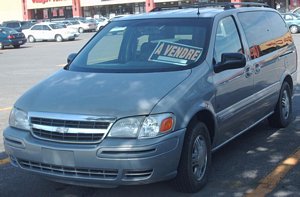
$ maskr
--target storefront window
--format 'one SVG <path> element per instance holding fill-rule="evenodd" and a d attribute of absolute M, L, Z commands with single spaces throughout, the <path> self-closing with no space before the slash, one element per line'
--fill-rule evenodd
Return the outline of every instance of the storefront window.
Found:
<path fill-rule="evenodd" d="M 133 14 L 144 13 L 145 11 L 145 3 L 130 3 L 128 4 L 111 5 L 101 6 L 94 6 L 84 7 L 83 9 L 84 17 L 88 17 L 101 16 L 109 17 L 111 15 Z"/>

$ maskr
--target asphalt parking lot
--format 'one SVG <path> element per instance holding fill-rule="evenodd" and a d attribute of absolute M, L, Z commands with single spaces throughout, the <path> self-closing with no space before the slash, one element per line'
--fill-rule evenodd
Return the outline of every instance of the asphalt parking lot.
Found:
<path fill-rule="evenodd" d="M 70 197 L 85 196 L 176 196 L 216 196 L 220 197 L 227 196 L 274 196 L 278 197 L 291 196 L 300 196 L 300 163 L 296 163 L 300 158 L 300 88 L 297 84 L 296 91 L 294 98 L 294 121 L 288 128 L 282 129 L 274 129 L 268 126 L 267 121 L 263 122 L 252 129 L 213 154 L 213 159 L 212 170 L 209 182 L 204 189 L 195 194 L 186 194 L 178 193 L 170 182 L 164 182 L 147 185 L 135 186 L 124 186 L 112 189 L 93 188 L 74 186 L 51 182 L 35 175 L 29 174 L 14 168 L 10 165 L 4 150 L 2 135 L 2 131 L 6 127 L 10 110 L 17 98 L 33 85 L 62 68 L 65 65 L 67 57 L 70 53 L 77 52 L 88 40 L 95 33 L 84 33 L 77 40 L 68 42 L 50 42 L 28 43 L 24 45 L 19 49 L 7 48 L 0 51 L 0 163 L 0 196 L 66 196 Z M 300 34 L 296 34 L 294 38 L 296 46 L 300 46 Z M 298 47 L 298 57 L 300 52 Z M 168 161 L 164 164 L 168 166 Z M 297 80 L 300 81 L 300 75 Z"/>

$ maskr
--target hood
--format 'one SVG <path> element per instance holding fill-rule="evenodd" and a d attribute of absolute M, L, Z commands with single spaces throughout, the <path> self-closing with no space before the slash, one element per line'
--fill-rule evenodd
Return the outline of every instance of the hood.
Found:
<path fill-rule="evenodd" d="M 129 116 L 142 115 L 149 114 L 155 105 L 169 92 L 190 75 L 191 70 L 186 70 L 169 72 L 151 73 L 92 73 L 61 70 L 39 84 L 27 92 L 16 102 L 15 106 L 25 111 L 58 113 L 103 116 L 113 116 L 117 118 Z"/>

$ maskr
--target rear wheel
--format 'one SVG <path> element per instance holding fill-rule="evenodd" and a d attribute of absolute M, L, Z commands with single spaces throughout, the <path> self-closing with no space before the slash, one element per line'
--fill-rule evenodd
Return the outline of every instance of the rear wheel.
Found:
<path fill-rule="evenodd" d="M 209 132 L 205 124 L 201 122 L 197 122 L 188 128 L 185 138 L 180 161 L 178 169 L 178 173 L 176 178 L 175 183 L 178 189 L 182 192 L 186 192 L 190 193 L 199 191 L 207 182 L 211 161 L 211 144 Z"/>
<path fill-rule="evenodd" d="M 275 111 L 273 115 L 269 117 L 269 124 L 274 127 L 281 128 L 288 126 L 289 122 L 290 123 L 292 116 L 292 106 L 291 89 L 288 83 L 285 81 L 282 86 L 280 92 L 279 99 L 276 106 Z"/>
<path fill-rule="evenodd" d="M 291 27 L 289 28 L 292 34 L 298 33 L 298 27 L 294 25 L 291 25 L 293 26 L 289 26 Z"/>
<path fill-rule="evenodd" d="M 31 43 L 35 42 L 35 38 L 33 36 L 29 36 L 28 39 L 29 42 Z"/>
<path fill-rule="evenodd" d="M 57 35 L 56 34 L 55 39 L 57 42 L 62 42 L 63 40 L 62 36 L 61 35 Z"/>

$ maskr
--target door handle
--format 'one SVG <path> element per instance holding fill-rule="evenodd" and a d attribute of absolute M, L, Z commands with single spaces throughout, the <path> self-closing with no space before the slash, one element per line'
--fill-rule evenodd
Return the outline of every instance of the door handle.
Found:
<path fill-rule="evenodd" d="M 250 66 L 248 67 L 246 67 L 245 70 L 245 77 L 248 78 L 252 75 L 252 70 Z"/>
<path fill-rule="evenodd" d="M 260 64 L 256 64 L 254 68 L 254 73 L 257 74 L 259 73 L 261 69 L 261 65 Z"/>

